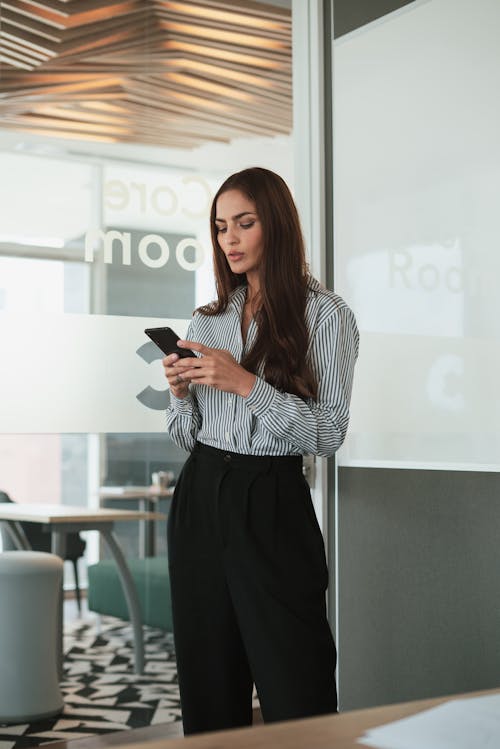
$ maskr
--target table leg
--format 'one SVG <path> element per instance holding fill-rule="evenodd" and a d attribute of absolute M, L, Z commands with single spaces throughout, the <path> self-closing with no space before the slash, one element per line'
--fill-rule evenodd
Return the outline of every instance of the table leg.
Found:
<path fill-rule="evenodd" d="M 139 521 L 139 558 L 145 558 L 148 554 L 148 528 L 147 523 L 144 519 Z M 139 509 L 141 512 L 145 512 L 147 509 L 147 499 L 144 497 L 140 497 L 138 501 Z"/>
<path fill-rule="evenodd" d="M 156 520 L 146 520 L 147 526 L 147 548 L 146 555 L 149 557 L 154 557 L 156 554 Z M 157 509 L 156 504 L 153 500 L 148 500 L 147 507 L 147 511 L 153 512 Z"/>
<path fill-rule="evenodd" d="M 66 555 L 66 533 L 58 531 L 53 528 L 51 535 L 51 553 L 52 553 L 60 557 L 64 560 Z"/>
<path fill-rule="evenodd" d="M 64 574 L 59 597 L 57 624 L 57 644 L 58 672 L 59 680 L 62 681 L 64 673 L 63 623 L 64 589 Z M 66 533 L 52 529 L 51 536 L 51 553 L 60 557 L 64 562 L 66 551 Z"/>
<path fill-rule="evenodd" d="M 156 528 L 155 521 L 147 520 L 140 520 L 139 554 L 140 558 L 151 557 L 155 556 L 156 551 L 155 540 Z M 139 500 L 139 509 L 143 512 L 152 512 L 156 509 L 154 501 L 148 497 L 144 497 Z"/>
<path fill-rule="evenodd" d="M 135 660 L 135 671 L 139 674 L 143 673 L 144 669 L 144 648 L 142 622 L 142 617 L 136 587 L 122 551 L 112 531 L 105 529 L 100 530 L 116 562 L 130 617 L 131 624 L 133 629 Z"/>

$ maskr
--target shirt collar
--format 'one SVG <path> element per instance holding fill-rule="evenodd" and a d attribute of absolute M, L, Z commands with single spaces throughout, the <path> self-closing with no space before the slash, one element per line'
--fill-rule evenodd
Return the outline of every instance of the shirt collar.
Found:
<path fill-rule="evenodd" d="M 310 291 L 317 292 L 324 290 L 325 287 L 312 276 L 308 274 L 307 283 L 307 287 Z"/>
<path fill-rule="evenodd" d="M 233 307 L 239 315 L 240 315 L 244 305 L 246 297 L 247 285 L 241 285 L 232 291 L 229 297 L 229 306 Z"/>

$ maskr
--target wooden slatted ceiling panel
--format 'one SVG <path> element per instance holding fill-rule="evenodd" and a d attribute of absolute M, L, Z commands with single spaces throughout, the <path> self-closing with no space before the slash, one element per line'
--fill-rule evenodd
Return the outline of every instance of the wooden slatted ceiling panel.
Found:
<path fill-rule="evenodd" d="M 238 136 L 289 133 L 291 128 L 291 13 L 275 6 L 239 0 L 0 0 L 0 127 L 68 138 L 82 138 L 190 148 L 208 141 L 227 141 Z"/>

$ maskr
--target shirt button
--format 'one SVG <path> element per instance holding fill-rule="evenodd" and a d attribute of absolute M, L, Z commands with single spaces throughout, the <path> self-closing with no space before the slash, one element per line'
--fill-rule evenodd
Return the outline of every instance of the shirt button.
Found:
<path fill-rule="evenodd" d="M 228 442 L 230 438 L 230 434 L 227 430 L 225 433 L 225 438 Z"/>

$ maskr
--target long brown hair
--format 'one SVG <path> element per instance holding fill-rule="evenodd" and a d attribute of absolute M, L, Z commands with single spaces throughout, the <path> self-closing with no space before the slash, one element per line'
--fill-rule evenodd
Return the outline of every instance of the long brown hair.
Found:
<path fill-rule="evenodd" d="M 218 314 L 226 309 L 232 290 L 247 282 L 245 274 L 234 274 L 217 240 L 216 204 L 220 195 L 230 190 L 238 190 L 255 203 L 256 209 L 263 231 L 263 253 L 259 271 L 261 306 L 257 314 L 258 331 L 254 345 L 241 362 L 242 366 L 255 374 L 263 362 L 265 380 L 279 389 L 303 397 L 317 397 L 317 384 L 307 358 L 309 339 L 305 318 L 308 276 L 303 237 L 297 210 L 289 189 L 281 177 L 269 170 L 255 166 L 236 173 L 225 180 L 217 192 L 212 203 L 210 220 L 217 294 L 217 301 L 198 309 L 201 313 L 209 316 Z"/>

